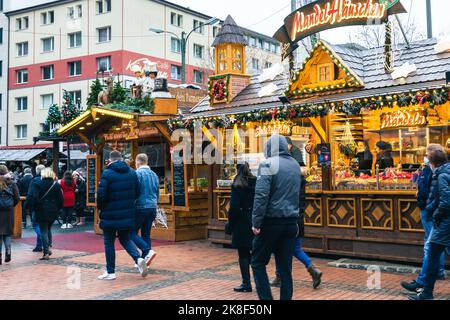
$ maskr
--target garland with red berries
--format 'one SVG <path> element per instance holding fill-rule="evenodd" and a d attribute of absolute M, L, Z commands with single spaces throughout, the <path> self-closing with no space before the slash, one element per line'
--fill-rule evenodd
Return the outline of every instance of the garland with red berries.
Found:
<path fill-rule="evenodd" d="M 210 100 L 210 103 L 213 103 L 213 101 L 219 102 L 223 101 L 228 102 L 229 95 L 229 91 L 230 75 L 221 75 L 219 76 L 210 77 L 210 79 L 208 89 L 209 96 Z"/>

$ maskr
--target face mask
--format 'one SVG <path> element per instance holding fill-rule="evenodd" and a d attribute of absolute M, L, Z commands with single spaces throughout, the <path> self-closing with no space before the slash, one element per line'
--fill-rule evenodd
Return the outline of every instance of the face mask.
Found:
<path fill-rule="evenodd" d="M 426 158 L 425 156 L 424 161 L 425 166 L 426 165 L 430 165 L 430 162 L 427 156 Z"/>

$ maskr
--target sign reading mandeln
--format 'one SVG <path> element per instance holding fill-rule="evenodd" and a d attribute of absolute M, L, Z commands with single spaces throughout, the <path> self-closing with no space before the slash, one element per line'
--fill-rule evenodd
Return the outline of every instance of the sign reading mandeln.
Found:
<path fill-rule="evenodd" d="M 300 8 L 291 14 L 285 19 L 284 24 L 275 34 L 273 37 L 283 43 L 282 58 L 283 60 L 296 49 L 300 40 L 324 30 L 345 26 L 358 25 L 369 25 L 380 24 L 386 22 L 389 15 L 407 12 L 399 0 L 318 0 Z"/>
<path fill-rule="evenodd" d="M 380 128 L 382 129 L 404 127 L 409 127 L 422 126 L 427 124 L 427 120 L 426 115 L 424 111 L 399 111 L 401 110 L 390 113 L 382 114 L 381 117 L 381 124 Z"/>

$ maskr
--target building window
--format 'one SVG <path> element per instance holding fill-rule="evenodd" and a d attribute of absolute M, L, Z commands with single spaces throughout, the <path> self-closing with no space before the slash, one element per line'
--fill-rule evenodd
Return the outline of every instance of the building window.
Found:
<path fill-rule="evenodd" d="M 179 27 L 182 27 L 183 25 L 183 16 L 179 14 L 172 12 L 171 15 L 171 25 Z"/>
<path fill-rule="evenodd" d="M 108 27 L 98 28 L 97 31 L 97 35 L 98 43 L 108 42 L 111 41 L 111 28 L 110 26 Z"/>
<path fill-rule="evenodd" d="M 27 125 L 17 125 L 15 126 L 16 130 L 16 139 L 26 139 L 27 137 Z"/>
<path fill-rule="evenodd" d="M 41 15 L 41 23 L 42 25 L 46 25 L 53 24 L 54 22 L 54 11 L 49 11 L 47 12 L 42 12 Z"/>
<path fill-rule="evenodd" d="M 70 62 L 68 63 L 69 71 L 69 76 L 80 76 L 82 73 L 82 62 L 80 61 L 73 61 L 75 62 Z"/>
<path fill-rule="evenodd" d="M 203 72 L 198 70 L 194 70 L 194 82 L 197 83 L 202 84 L 203 82 L 204 74 Z"/>
<path fill-rule="evenodd" d="M 70 97 L 72 102 L 75 104 L 81 104 L 81 100 L 82 96 L 81 90 L 76 90 L 78 91 L 69 91 L 68 93 Z"/>
<path fill-rule="evenodd" d="M 0 44 L 3 44 L 3 28 L 0 28 Z"/>
<path fill-rule="evenodd" d="M 323 65 L 318 65 L 318 76 L 319 82 L 330 81 L 332 81 L 334 76 L 332 71 L 333 69 L 333 64 L 321 64 Z"/>
<path fill-rule="evenodd" d="M 17 109 L 15 110 L 20 111 L 27 111 L 28 109 L 28 98 L 26 97 L 18 97 L 20 98 L 16 98 L 16 103 Z"/>
<path fill-rule="evenodd" d="M 280 54 L 280 47 L 281 46 L 277 45 L 275 47 L 275 52 L 278 54 Z"/>
<path fill-rule="evenodd" d="M 255 47 L 257 46 L 256 39 L 257 38 L 251 37 L 250 36 L 249 41 L 250 46 Z"/>
<path fill-rule="evenodd" d="M 96 2 L 97 10 L 97 14 L 100 14 L 107 13 L 111 12 L 111 0 L 100 0 Z"/>
<path fill-rule="evenodd" d="M 204 23 L 200 21 L 196 20 L 193 20 L 193 28 L 195 31 L 196 32 L 202 34 L 204 33 Z"/>
<path fill-rule="evenodd" d="M 46 38 L 42 39 L 42 51 L 43 53 L 52 52 L 54 51 L 54 37 L 48 37 L 50 38 Z"/>
<path fill-rule="evenodd" d="M 53 80 L 54 78 L 54 66 L 52 65 L 48 66 L 41 67 L 42 80 Z"/>
<path fill-rule="evenodd" d="M 172 65 L 171 68 L 171 78 L 174 80 L 181 80 L 181 68 L 180 66 Z"/>
<path fill-rule="evenodd" d="M 97 58 L 97 67 L 99 71 L 110 71 L 111 69 L 111 56 L 106 56 L 108 57 L 103 57 Z"/>
<path fill-rule="evenodd" d="M 268 42 L 264 42 L 264 50 L 270 52 L 271 50 L 271 44 Z"/>
<path fill-rule="evenodd" d="M 44 94 L 46 95 L 41 95 L 41 108 L 43 109 L 47 109 L 52 105 L 54 104 L 54 95 L 52 94 Z"/>
<path fill-rule="evenodd" d="M 69 34 L 69 48 L 73 48 L 80 47 L 82 44 L 82 33 L 80 32 L 75 32 L 77 33 L 73 33 Z"/>
<path fill-rule="evenodd" d="M 216 37 L 220 31 L 220 28 L 215 26 L 214 28 L 213 26 L 213 37 Z"/>
<path fill-rule="evenodd" d="M 252 58 L 252 69 L 255 71 L 259 71 L 259 61 L 258 59 Z"/>
<path fill-rule="evenodd" d="M 198 45 L 199 44 L 194 44 L 194 57 L 196 58 L 203 59 L 204 55 L 204 46 Z"/>
<path fill-rule="evenodd" d="M 21 43 L 17 43 L 17 55 L 20 57 L 27 56 L 28 54 L 28 42 L 23 42 Z"/>
<path fill-rule="evenodd" d="M 181 53 L 181 41 L 179 39 L 171 37 L 171 51 L 174 53 Z"/>
<path fill-rule="evenodd" d="M 78 5 L 74 7 L 68 7 L 68 18 L 70 19 L 74 19 L 81 18 L 82 16 L 82 5 Z"/>
<path fill-rule="evenodd" d="M 4 76 L 3 75 L 3 61 L 0 61 L 0 77 Z"/>
<path fill-rule="evenodd" d="M 3 11 L 3 0 L 0 0 L 0 11 Z M 1 140 L 0 142 L 1 144 Z"/>
<path fill-rule="evenodd" d="M 29 18 L 27 17 L 23 17 L 21 18 L 17 18 L 16 21 L 16 29 L 19 30 L 23 30 L 28 29 L 29 25 Z"/>
<path fill-rule="evenodd" d="M 22 69 L 24 70 L 20 70 L 16 71 L 16 78 L 17 84 L 23 84 L 28 82 L 28 70 L 26 69 Z"/>
<path fill-rule="evenodd" d="M 2 95 L 0 92 L 0 111 L 2 111 L 3 100 L 2 99 Z"/>
<path fill-rule="evenodd" d="M 273 62 L 266 61 L 265 64 L 265 69 L 271 68 L 273 64 L 271 63 Z"/>

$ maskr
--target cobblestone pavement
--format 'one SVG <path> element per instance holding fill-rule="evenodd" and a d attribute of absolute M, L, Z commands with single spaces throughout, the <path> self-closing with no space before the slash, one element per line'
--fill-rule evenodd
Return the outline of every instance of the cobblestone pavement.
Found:
<path fill-rule="evenodd" d="M 40 254 L 31 252 L 32 247 L 28 244 L 15 241 L 13 247 L 13 262 L 0 266 L 0 300 L 21 299 L 39 300 L 44 299 L 68 299 L 111 300 L 115 299 L 148 300 L 253 300 L 258 298 L 255 292 L 242 294 L 233 292 L 233 287 L 240 285 L 240 275 L 237 260 L 237 254 L 234 250 L 211 244 L 207 241 L 196 241 L 161 245 L 155 248 L 157 255 L 146 279 L 142 278 L 138 273 L 131 258 L 122 250 L 117 251 L 117 281 L 98 281 L 97 277 L 105 268 L 104 254 L 63 250 L 55 250 L 51 260 L 47 262 L 38 261 Z M 377 289 L 377 276 L 364 270 L 342 269 L 327 265 L 331 260 L 313 259 L 316 265 L 324 272 L 323 283 L 318 290 L 313 290 L 309 275 L 299 262 L 294 262 L 294 299 L 299 300 L 405 300 L 404 292 L 399 285 L 400 280 L 412 280 L 415 275 L 408 275 L 382 272 L 379 276 L 379 285 Z M 450 281 L 439 281 L 436 289 L 437 299 L 450 299 Z M 273 276 L 274 266 L 272 261 L 268 267 L 269 274 Z M 274 289 L 274 297 L 279 298 L 279 289 Z M 117 241 L 116 248 L 121 249 Z"/>

